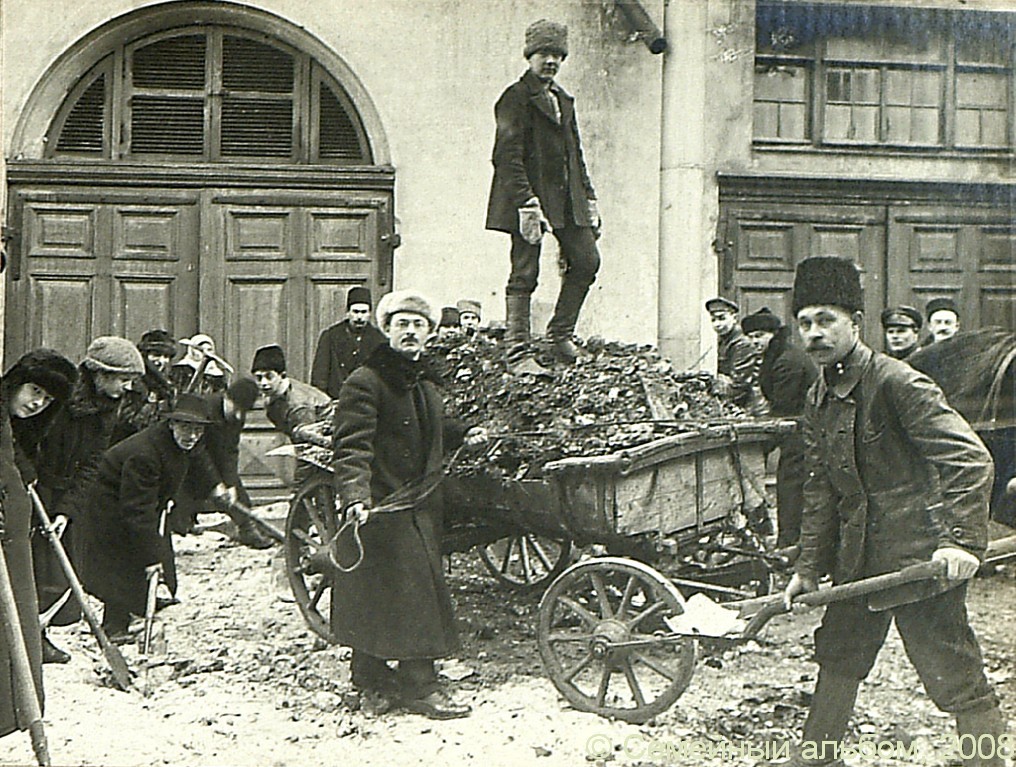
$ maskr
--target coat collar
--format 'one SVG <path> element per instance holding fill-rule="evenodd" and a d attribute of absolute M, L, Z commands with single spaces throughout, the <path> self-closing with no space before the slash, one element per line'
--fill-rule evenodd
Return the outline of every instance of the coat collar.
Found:
<path fill-rule="evenodd" d="M 530 103 L 541 113 L 556 124 L 563 124 L 569 122 L 572 115 L 574 98 L 553 80 L 548 87 L 531 70 L 527 70 L 519 81 L 526 87 L 529 97 Z M 544 90 L 548 90 L 557 97 L 561 113 L 560 122 L 553 109 L 544 96 Z"/>
<path fill-rule="evenodd" d="M 852 350 L 841 361 L 822 368 L 822 375 L 818 378 L 816 392 L 817 402 L 821 404 L 830 392 L 838 398 L 844 399 L 856 388 L 873 357 L 873 351 L 859 340 Z"/>
<path fill-rule="evenodd" d="M 393 389 L 407 391 L 422 380 L 428 380 L 437 384 L 441 381 L 432 370 L 430 364 L 424 356 L 414 362 L 392 349 L 388 343 L 383 343 L 376 347 L 364 364 L 369 368 L 375 371 L 385 383 Z"/>

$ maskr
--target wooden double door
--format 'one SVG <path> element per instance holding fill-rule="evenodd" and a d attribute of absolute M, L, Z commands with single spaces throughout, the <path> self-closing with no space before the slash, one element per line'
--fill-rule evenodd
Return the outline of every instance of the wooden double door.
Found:
<path fill-rule="evenodd" d="M 345 314 L 345 293 L 352 285 L 367 284 L 377 296 L 391 288 L 392 250 L 386 246 L 392 227 L 391 192 L 380 190 L 342 191 L 214 188 L 192 189 L 81 189 L 22 184 L 10 187 L 9 221 L 15 234 L 7 284 L 5 330 L 6 366 L 28 349 L 48 345 L 79 361 L 93 337 L 110 334 L 137 341 L 150 328 L 165 328 L 179 339 L 201 331 L 215 338 L 219 353 L 245 374 L 257 347 L 276 342 L 285 349 L 290 376 L 306 380 L 319 332 Z M 240 460 L 255 489 L 276 487 L 275 465 L 262 454 L 279 440 L 257 416 Z"/>
<path fill-rule="evenodd" d="M 795 267 L 802 259 L 817 255 L 836 255 L 852 259 L 860 266 L 865 304 L 864 337 L 875 349 L 882 349 L 881 312 L 886 306 L 908 304 L 922 311 L 930 298 L 951 297 L 961 309 L 961 327 L 971 329 L 995 324 L 1016 332 L 1016 217 L 1007 205 L 972 205 L 870 201 L 853 204 L 788 202 L 756 200 L 729 200 L 722 205 L 724 244 L 721 266 L 723 291 L 738 298 L 745 315 L 766 305 L 787 322 L 791 320 L 791 292 Z"/>

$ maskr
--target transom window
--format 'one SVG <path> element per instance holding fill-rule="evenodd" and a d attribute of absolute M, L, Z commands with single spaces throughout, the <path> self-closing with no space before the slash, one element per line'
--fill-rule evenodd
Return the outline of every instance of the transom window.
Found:
<path fill-rule="evenodd" d="M 290 163 L 371 164 L 370 144 L 355 109 L 343 88 L 307 55 L 260 34 L 227 27 L 203 27 L 169 30 L 124 45 L 101 61 L 72 89 L 48 130 L 47 157 L 90 157 L 98 159 L 154 159 L 223 162 L 252 161 Z"/>
<path fill-rule="evenodd" d="M 1013 106 L 1011 102 L 1016 14 L 936 11 L 899 8 L 780 5 L 758 4 L 757 9 L 754 108 L 754 139 L 757 144 L 796 144 L 820 147 L 893 147 L 909 149 L 1007 150 L 1012 147 Z"/>

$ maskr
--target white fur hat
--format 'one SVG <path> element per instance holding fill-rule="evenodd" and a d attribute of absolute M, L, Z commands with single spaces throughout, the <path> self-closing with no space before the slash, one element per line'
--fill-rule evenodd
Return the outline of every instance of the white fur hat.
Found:
<path fill-rule="evenodd" d="M 409 312 L 421 315 L 429 321 L 432 329 L 437 326 L 440 316 L 435 314 L 432 303 L 426 298 L 416 291 L 407 289 L 391 292 L 383 296 L 378 303 L 375 314 L 378 325 L 382 330 L 387 329 L 391 317 L 398 312 Z"/>

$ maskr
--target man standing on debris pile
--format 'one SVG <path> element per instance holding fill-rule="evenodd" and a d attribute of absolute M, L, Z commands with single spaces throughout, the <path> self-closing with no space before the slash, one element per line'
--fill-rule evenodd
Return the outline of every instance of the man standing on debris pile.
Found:
<path fill-rule="evenodd" d="M 734 302 L 722 297 L 714 297 L 705 303 L 713 329 L 717 335 L 717 374 L 719 393 L 748 412 L 757 413 L 763 406 L 757 388 L 761 355 L 741 330 L 738 321 L 739 306 Z"/>
<path fill-rule="evenodd" d="M 444 579 L 441 549 L 442 504 L 439 488 L 400 511 L 372 513 L 372 509 L 395 491 L 440 473 L 445 450 L 459 440 L 471 445 L 486 441 L 486 431 L 476 427 L 465 432 L 454 422 L 445 422 L 437 379 L 421 356 L 426 340 L 438 323 L 429 301 L 413 291 L 398 291 L 383 297 L 377 309 L 378 324 L 389 339 L 344 383 L 335 413 L 334 460 L 336 502 L 346 519 L 356 517 L 361 525 L 363 562 L 349 573 L 337 573 L 332 595 L 334 614 L 341 616 L 335 629 L 339 643 L 352 647 L 351 681 L 361 691 L 363 706 L 374 713 L 385 713 L 396 705 L 438 720 L 467 716 L 471 707 L 455 701 L 437 679 L 434 660 L 454 653 L 459 647 L 450 595 Z M 339 538 L 339 562 L 350 566 L 357 558 L 350 534 Z M 399 661 L 395 672 L 387 661 Z"/>
<path fill-rule="evenodd" d="M 893 620 L 924 687 L 938 708 L 955 716 L 959 734 L 993 757 L 964 760 L 963 764 L 1002 766 L 997 750 L 1005 730 L 996 695 L 986 677 L 981 652 L 965 612 L 966 582 L 977 570 L 987 544 L 988 501 L 992 478 L 991 457 L 969 424 L 948 405 L 939 387 L 907 364 L 871 350 L 860 339 L 863 305 L 859 274 L 852 261 L 836 257 L 814 257 L 799 263 L 793 288 L 793 309 L 806 351 L 821 368 L 821 375 L 809 392 L 804 419 L 808 471 L 801 536 L 801 553 L 784 595 L 788 605 L 797 595 L 816 590 L 820 576 L 830 573 L 837 584 L 893 571 L 926 560 L 945 562 L 946 578 L 914 583 L 867 597 L 830 604 L 815 635 L 815 656 L 820 669 L 801 744 L 784 765 L 843 765 L 843 761 L 823 743 L 843 739 L 859 685 L 871 670 Z"/>
<path fill-rule="evenodd" d="M 102 625 L 112 642 L 126 640 L 131 615 L 145 615 L 148 575 L 158 570 L 171 593 L 176 591 L 176 577 L 171 537 L 162 514 L 192 466 L 200 466 L 201 462 L 192 462 L 191 457 L 209 422 L 206 400 L 198 394 L 185 393 L 178 396 L 175 408 L 167 416 L 168 420 L 153 425 L 119 443 L 104 453 L 88 496 L 87 511 L 81 518 L 81 579 L 86 590 L 104 602 Z M 191 471 L 190 478 L 205 495 L 213 492 L 215 477 Z"/>
<path fill-rule="evenodd" d="M 573 97 L 553 81 L 568 53 L 567 27 L 543 18 L 526 29 L 524 55 L 530 67 L 519 81 L 504 91 L 495 106 L 496 133 L 493 157 L 494 172 L 486 219 L 486 229 L 505 232 L 511 235 L 511 271 L 506 288 L 508 341 L 527 341 L 530 333 L 530 300 L 538 282 L 541 244 L 544 233 L 551 230 L 558 242 L 565 270 L 555 310 L 546 331 L 554 354 L 561 361 L 574 362 L 579 352 L 572 338 L 580 310 L 601 262 L 596 244 L 601 225 L 595 193 L 584 162 Z"/>
<path fill-rule="evenodd" d="M 385 337 L 370 321 L 372 302 L 369 289 L 362 286 L 354 286 L 348 291 L 346 301 L 347 312 L 344 320 L 329 327 L 321 333 L 314 358 L 310 382 L 312 386 L 328 394 L 331 399 L 337 399 L 342 384 L 351 372 L 361 365 L 377 345 L 385 342 Z"/>
<path fill-rule="evenodd" d="M 79 367 L 78 379 L 66 406 L 58 413 L 41 445 L 37 462 L 39 495 L 55 523 L 67 522 L 62 543 L 72 561 L 77 566 L 76 520 L 84 508 L 87 490 L 94 478 L 103 453 L 114 443 L 118 409 L 125 393 L 134 381 L 144 373 L 144 360 L 134 344 L 122 337 L 104 336 L 92 340 Z M 46 537 L 40 534 L 33 537 L 33 556 L 41 613 L 55 604 L 69 587 L 62 568 Z M 50 625 L 71 625 L 81 619 L 80 607 L 72 597 L 51 619 Z M 43 633 L 43 662 L 65 663 L 71 656 L 52 644 Z"/>
<path fill-rule="evenodd" d="M 747 316 L 741 322 L 742 330 L 762 356 L 759 377 L 760 389 L 769 406 L 769 413 L 772 417 L 799 421 L 803 413 L 807 392 L 818 376 L 818 369 L 809 356 L 791 341 L 791 327 L 785 326 L 767 307 Z M 780 438 L 778 445 L 780 452 L 777 468 L 777 488 L 778 546 L 783 548 L 792 546 L 798 542 L 801 516 L 804 503 L 803 487 L 807 474 L 804 462 L 804 440 L 800 428 Z"/>

